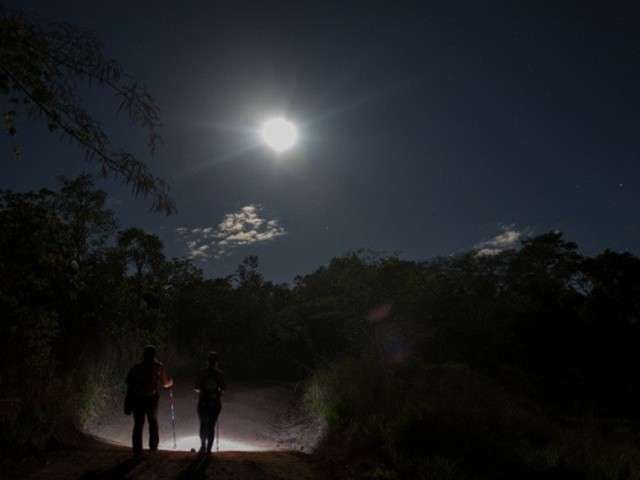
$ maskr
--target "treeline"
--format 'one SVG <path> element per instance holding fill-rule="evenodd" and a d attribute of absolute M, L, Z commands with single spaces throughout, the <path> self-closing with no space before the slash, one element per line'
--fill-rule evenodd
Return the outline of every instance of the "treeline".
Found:
<path fill-rule="evenodd" d="M 320 307 L 314 317 L 349 326 L 349 346 L 357 345 L 356 352 L 340 351 L 329 366 L 316 369 L 306 389 L 307 404 L 330 424 L 330 435 L 321 450 L 348 467 L 334 471 L 335 478 L 500 479 L 523 478 L 640 479 L 640 451 L 636 448 L 640 389 L 636 371 L 640 360 L 640 259 L 629 253 L 603 252 L 595 256 L 585 256 L 559 232 L 552 232 L 524 240 L 517 248 L 487 256 L 477 251 L 424 262 L 403 261 L 392 257 L 369 257 L 353 254 L 333 259 L 328 266 L 298 280 L 292 291 Z"/>

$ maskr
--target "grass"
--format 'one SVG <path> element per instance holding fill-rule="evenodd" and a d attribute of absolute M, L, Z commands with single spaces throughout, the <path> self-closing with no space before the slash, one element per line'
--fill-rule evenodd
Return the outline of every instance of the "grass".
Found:
<path fill-rule="evenodd" d="M 34 376 L 22 384 L 22 389 L 14 395 L 17 399 L 10 415 L 0 416 L 0 426 L 2 433 L 0 437 L 0 446 L 5 450 L 44 450 L 51 446 L 64 443 L 68 436 L 72 436 L 90 422 L 94 420 L 107 408 L 111 408 L 114 402 L 121 402 L 124 397 L 124 364 L 115 356 L 103 355 L 101 359 L 88 362 L 79 360 L 77 368 L 65 374 L 54 373 L 53 368 L 38 377 Z"/>
<path fill-rule="evenodd" d="M 352 468 L 346 478 L 381 479 L 408 478 L 441 480 L 448 479 L 547 479 L 640 480 L 640 452 L 631 433 L 606 433 L 599 428 L 597 419 L 581 419 L 569 427 L 548 416 L 542 407 L 509 385 L 509 389 L 464 365 L 427 365 L 414 360 L 400 365 L 385 364 L 374 352 L 355 358 L 346 359 L 316 374 L 307 385 L 305 400 L 308 407 L 327 421 L 332 432 L 331 443 L 338 442 Z"/>

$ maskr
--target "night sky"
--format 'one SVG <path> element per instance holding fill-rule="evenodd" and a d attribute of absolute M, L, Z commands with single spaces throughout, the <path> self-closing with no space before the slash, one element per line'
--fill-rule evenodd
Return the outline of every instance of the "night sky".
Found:
<path fill-rule="evenodd" d="M 192 255 L 210 276 L 229 274 L 245 255 L 257 254 L 267 279 L 289 282 L 296 274 L 308 273 L 340 253 L 359 248 L 400 253 L 404 258 L 425 259 L 478 247 L 501 248 L 521 236 L 559 228 L 588 254 L 607 248 L 640 253 L 640 20 L 638 11 L 599 1 L 594 8 L 587 2 L 481 2 L 289 2 L 139 1 L 117 2 L 25 0 L 4 5 L 34 10 L 44 17 L 95 31 L 104 41 L 106 53 L 147 84 L 162 110 L 164 146 L 149 162 L 153 172 L 169 181 L 179 213 L 171 217 L 147 213 L 150 201 L 134 197 L 116 181 L 100 181 L 124 227 L 138 225 L 161 236 L 170 255 Z M 7 136 L 0 137 L 0 188 L 23 190 L 55 185 L 55 176 L 99 171 L 94 164 L 85 163 L 80 149 L 23 120 L 18 123 L 23 159 L 11 159 Z M 117 144 L 141 153 L 145 135 L 112 114 L 117 103 L 103 91 L 82 90 L 86 105 L 101 119 Z M 297 123 L 302 141 L 293 149 L 280 157 L 259 142 L 257 131 L 262 120 L 281 113 Z"/>

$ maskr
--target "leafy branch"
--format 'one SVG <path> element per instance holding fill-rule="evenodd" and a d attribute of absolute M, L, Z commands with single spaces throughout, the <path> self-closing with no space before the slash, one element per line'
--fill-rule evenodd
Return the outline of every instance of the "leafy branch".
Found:
<path fill-rule="evenodd" d="M 147 148 L 152 155 L 162 141 L 158 131 L 160 124 L 158 107 L 144 85 L 127 75 L 118 63 L 104 55 L 102 43 L 93 33 L 80 30 L 66 23 L 44 23 L 35 16 L 0 6 L 0 94 L 7 97 L 12 106 L 4 115 L 6 132 L 11 136 L 16 136 L 15 118 L 20 107 L 30 118 L 44 120 L 51 131 L 60 131 L 83 149 L 87 160 L 97 162 L 104 176 L 113 175 L 120 178 L 132 188 L 134 194 L 152 197 L 152 210 L 170 214 L 175 212 L 175 205 L 169 194 L 168 184 L 150 172 L 145 162 L 129 151 L 115 147 L 101 125 L 84 107 L 81 99 L 76 94 L 80 82 L 95 84 L 108 90 L 119 100 L 118 112 L 124 112 L 132 125 L 141 127 L 147 134 Z"/>

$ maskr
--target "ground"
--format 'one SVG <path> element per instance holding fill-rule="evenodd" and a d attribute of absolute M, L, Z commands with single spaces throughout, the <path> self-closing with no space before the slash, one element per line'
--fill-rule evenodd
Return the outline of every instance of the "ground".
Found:
<path fill-rule="evenodd" d="M 47 464 L 29 476 L 29 480 L 114 480 L 119 479 L 164 480 L 210 479 L 225 480 L 259 479 L 272 480 L 320 480 L 325 478 L 320 465 L 316 463 L 313 456 L 305 453 L 281 451 L 273 452 L 226 452 L 214 453 L 209 459 L 200 460 L 196 454 L 185 452 L 161 451 L 155 454 L 148 454 L 140 460 L 133 459 L 128 449 L 112 445 L 95 443 L 88 447 L 60 451 L 48 458 Z"/>
<path fill-rule="evenodd" d="M 216 446 L 222 451 L 266 451 L 287 450 L 310 451 L 315 447 L 323 433 L 322 424 L 302 412 L 295 384 L 266 384 L 261 386 L 231 385 L 223 395 L 223 406 L 219 420 L 219 442 Z M 185 381 L 174 387 L 176 449 L 174 445 L 169 392 L 165 392 L 160 401 L 159 416 L 161 449 L 168 450 L 187 451 L 201 447 L 198 433 L 199 425 L 196 410 L 197 396 L 192 387 L 192 382 Z M 122 413 L 121 405 L 117 404 L 112 410 L 107 412 L 89 426 L 88 433 L 117 445 L 130 445 L 132 419 Z"/>
<path fill-rule="evenodd" d="M 73 447 L 61 448 L 42 459 L 38 467 L 20 477 L 35 480 L 93 480 L 138 479 L 142 480 L 187 479 L 254 479 L 311 480 L 327 478 L 322 467 L 310 452 L 322 434 L 322 426 L 305 416 L 299 409 L 293 385 L 270 385 L 261 387 L 233 386 L 225 393 L 220 421 L 220 448 L 204 461 L 189 449 L 199 447 L 197 415 L 195 409 L 197 398 L 191 388 L 184 386 L 174 389 L 177 450 L 173 446 L 169 395 L 162 397 L 159 416 L 161 432 L 161 450 L 156 453 L 146 452 L 142 459 L 133 460 L 129 446 L 132 419 L 118 410 L 109 412 L 91 426 L 85 439 Z"/>

